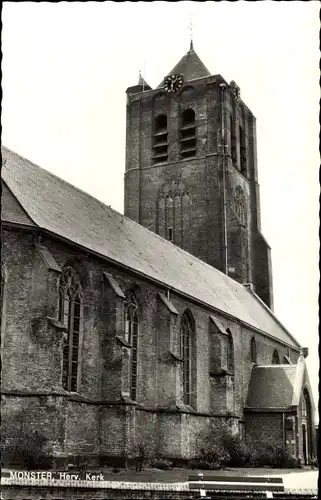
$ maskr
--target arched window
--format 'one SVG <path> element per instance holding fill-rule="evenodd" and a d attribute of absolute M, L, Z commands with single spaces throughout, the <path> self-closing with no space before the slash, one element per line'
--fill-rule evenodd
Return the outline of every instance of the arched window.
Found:
<path fill-rule="evenodd" d="M 191 377 L 192 347 L 192 337 L 194 333 L 194 321 L 192 316 L 190 312 L 186 311 L 183 315 L 181 323 L 180 337 L 181 339 L 181 356 L 183 360 L 183 402 L 187 405 L 191 405 L 192 388 L 191 386 L 192 382 Z"/>
<path fill-rule="evenodd" d="M 83 309 L 83 298 L 82 289 L 78 275 L 72 267 L 64 268 L 60 277 L 59 290 L 59 320 L 64 324 L 67 329 L 67 336 L 64 341 L 63 348 L 63 362 L 62 385 L 65 390 L 75 392 L 78 390 L 79 380 L 80 344 L 80 338 L 82 329 Z"/>
<path fill-rule="evenodd" d="M 181 116 L 180 139 L 180 149 L 181 157 L 184 158 L 192 157 L 196 155 L 196 132 L 195 117 L 195 113 L 193 109 L 187 109 L 183 111 Z"/>
<path fill-rule="evenodd" d="M 305 464 L 308 464 L 310 460 L 314 457 L 314 446 L 312 438 L 312 421 L 311 402 L 309 392 L 305 387 L 301 399 L 301 420 L 303 447 L 303 452 Z"/>
<path fill-rule="evenodd" d="M 1 349 L 2 351 L 4 341 L 5 331 L 6 306 L 6 286 L 7 276 L 5 267 L 3 263 L 1 261 L 1 281 L 0 300 L 0 304 L 1 336 Z"/>
<path fill-rule="evenodd" d="M 168 158 L 168 144 L 167 133 L 168 135 L 167 126 L 167 116 L 163 114 L 156 117 L 155 121 L 153 139 L 153 146 L 154 156 L 153 154 L 154 163 L 166 162 Z"/>
<path fill-rule="evenodd" d="M 257 363 L 257 357 L 256 346 L 256 342 L 254 337 L 252 337 L 251 342 L 251 362 L 253 363 Z"/>
<path fill-rule="evenodd" d="M 280 359 L 279 354 L 276 348 L 273 352 L 272 359 L 272 363 L 273 365 L 280 364 Z"/>
<path fill-rule="evenodd" d="M 136 299 L 134 294 L 129 294 L 126 304 L 125 313 L 125 339 L 131 347 L 130 358 L 130 396 L 132 400 L 137 400 L 137 387 L 138 365 L 138 340 L 139 322 L 138 307 Z"/>
<path fill-rule="evenodd" d="M 228 335 L 227 342 L 227 350 L 226 363 L 226 367 L 229 372 L 234 373 L 234 346 L 232 334 L 229 328 L 226 329 Z"/>

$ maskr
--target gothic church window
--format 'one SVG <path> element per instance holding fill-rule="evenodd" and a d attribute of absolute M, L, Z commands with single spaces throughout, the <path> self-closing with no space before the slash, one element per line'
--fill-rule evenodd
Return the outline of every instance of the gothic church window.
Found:
<path fill-rule="evenodd" d="M 168 141 L 167 120 L 167 116 L 163 114 L 156 117 L 154 127 L 153 142 L 153 146 L 154 156 L 153 154 L 154 163 L 166 162 L 168 158 Z"/>
<path fill-rule="evenodd" d="M 189 405 L 191 404 L 191 397 L 192 393 L 191 386 L 191 363 L 192 359 L 191 352 L 192 340 L 192 336 L 194 333 L 194 324 L 192 316 L 187 310 L 183 315 L 181 323 L 180 337 L 181 339 L 181 356 L 183 360 L 183 400 L 184 404 Z"/>
<path fill-rule="evenodd" d="M 1 280 L 0 301 L 0 309 L 1 331 L 1 348 L 2 348 L 4 340 L 5 330 L 6 308 L 6 286 L 7 276 L 5 267 L 1 261 Z"/>
<path fill-rule="evenodd" d="M 83 296 L 82 289 L 78 275 L 72 267 L 64 268 L 60 277 L 59 288 L 59 320 L 67 327 L 67 336 L 64 340 L 63 347 L 63 362 L 62 385 L 65 390 L 74 392 L 78 391 L 80 346 L 80 339 L 82 327 L 83 311 Z"/>
<path fill-rule="evenodd" d="M 256 338 L 252 337 L 251 342 L 251 362 L 253 363 L 257 363 L 257 359 L 256 344 L 255 339 Z"/>
<path fill-rule="evenodd" d="M 193 109 L 187 109 L 183 111 L 181 116 L 180 139 L 180 150 L 181 158 L 185 158 L 194 157 L 196 154 L 196 132 L 195 117 L 195 113 Z"/>
<path fill-rule="evenodd" d="M 272 363 L 273 365 L 280 364 L 280 359 L 279 354 L 276 348 L 273 352 L 272 359 Z"/>
<path fill-rule="evenodd" d="M 1 281 L 0 300 L 0 305 L 1 321 L 3 316 L 4 310 L 4 298 L 5 288 L 6 276 L 4 267 L 2 263 L 1 264 Z"/>
<path fill-rule="evenodd" d="M 190 211 L 191 205 L 189 194 L 184 183 L 179 179 L 174 179 L 167 182 L 159 189 L 156 204 L 156 233 L 179 246 L 183 247 L 184 239 L 184 230 L 188 227 L 191 215 Z"/>
<path fill-rule="evenodd" d="M 227 340 L 227 349 L 226 362 L 226 366 L 227 370 L 231 373 L 234 373 L 234 346 L 232 334 L 229 328 L 228 327 L 226 331 L 228 335 Z"/>
<path fill-rule="evenodd" d="M 130 396 L 132 400 L 136 400 L 137 396 L 137 388 L 138 366 L 138 344 L 139 322 L 138 307 L 137 302 L 135 297 L 133 293 L 129 294 L 126 302 L 125 315 L 125 339 L 131 347 L 130 358 Z"/>

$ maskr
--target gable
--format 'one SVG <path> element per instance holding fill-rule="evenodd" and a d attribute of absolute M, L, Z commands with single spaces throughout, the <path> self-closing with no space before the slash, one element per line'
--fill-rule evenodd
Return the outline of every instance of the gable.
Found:
<path fill-rule="evenodd" d="M 6 163 L 2 170 L 2 176 L 16 198 L 23 207 L 29 219 L 49 232 L 63 238 L 115 263 L 119 264 L 178 293 L 223 313 L 271 336 L 297 349 L 299 344 L 280 323 L 269 309 L 248 290 L 243 286 L 216 269 L 105 205 L 101 202 L 6 148 L 2 148 Z M 15 214 L 9 207 L 5 209 L 9 217 L 16 218 Z"/>

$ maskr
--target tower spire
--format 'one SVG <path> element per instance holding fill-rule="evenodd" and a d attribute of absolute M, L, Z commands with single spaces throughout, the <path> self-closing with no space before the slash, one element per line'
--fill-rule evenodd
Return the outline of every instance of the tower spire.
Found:
<path fill-rule="evenodd" d="M 190 50 L 193 50 L 193 26 L 194 28 L 193 22 L 191 17 L 189 24 L 188 29 L 189 27 L 190 37 Z"/>

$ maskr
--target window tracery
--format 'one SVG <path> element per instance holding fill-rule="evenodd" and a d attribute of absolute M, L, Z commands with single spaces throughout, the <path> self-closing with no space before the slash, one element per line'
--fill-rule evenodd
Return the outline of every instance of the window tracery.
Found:
<path fill-rule="evenodd" d="M 67 329 L 67 334 L 63 344 L 63 362 L 62 383 L 64 390 L 75 392 L 78 390 L 78 386 L 80 357 L 80 339 L 82 328 L 83 293 L 78 274 L 72 267 L 65 267 L 61 274 L 59 284 L 59 320 L 64 324 Z"/>
<path fill-rule="evenodd" d="M 159 189 L 157 199 L 157 218 L 156 223 L 157 233 L 161 236 L 169 240 L 182 247 L 183 247 L 184 228 L 189 219 L 189 212 L 188 212 L 190 201 L 189 195 L 185 185 L 180 179 L 175 179 L 167 182 Z"/>
<path fill-rule="evenodd" d="M 192 317 L 187 310 L 183 315 L 181 323 L 180 338 L 180 343 L 181 357 L 183 360 L 183 401 L 185 405 L 191 405 L 191 397 L 192 393 L 191 382 L 191 367 L 192 357 L 191 355 L 192 337 L 194 333 L 194 329 Z"/>
<path fill-rule="evenodd" d="M 125 338 L 126 342 L 130 345 L 131 352 L 130 353 L 130 393 L 131 399 L 136 400 L 137 398 L 137 388 L 138 366 L 138 344 L 139 326 L 139 322 L 138 305 L 135 297 L 133 293 L 127 294 L 127 299 L 125 305 Z"/>

